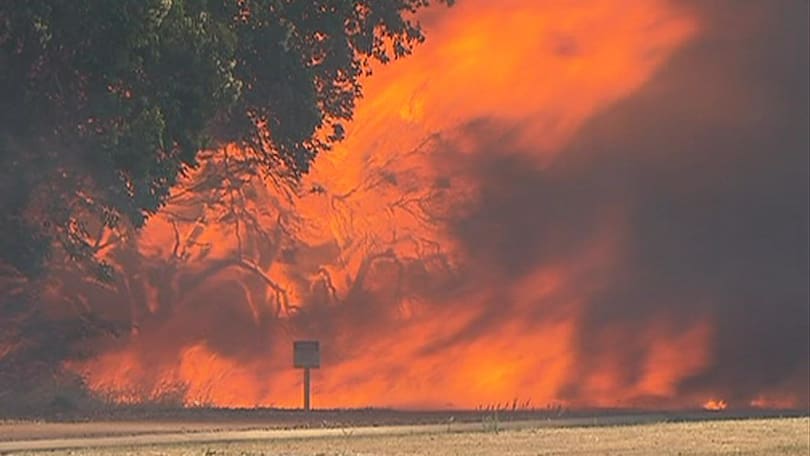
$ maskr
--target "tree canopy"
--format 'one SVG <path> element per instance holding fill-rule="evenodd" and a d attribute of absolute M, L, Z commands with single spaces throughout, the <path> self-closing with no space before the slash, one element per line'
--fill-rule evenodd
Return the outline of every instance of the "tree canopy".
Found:
<path fill-rule="evenodd" d="M 385 62 L 408 54 L 424 37 L 412 14 L 430 0 L 6 0 L 0 4 L 0 255 L 0 263 L 29 278 L 42 272 L 54 245 L 74 259 L 93 258 L 93 231 L 125 224 L 138 228 L 162 206 L 180 175 L 198 165 L 198 153 L 205 148 L 236 142 L 245 152 L 243 159 L 252 169 L 295 183 L 308 169 L 315 156 L 343 137 L 342 123 L 350 119 L 361 90 L 360 80 L 374 61 Z"/>

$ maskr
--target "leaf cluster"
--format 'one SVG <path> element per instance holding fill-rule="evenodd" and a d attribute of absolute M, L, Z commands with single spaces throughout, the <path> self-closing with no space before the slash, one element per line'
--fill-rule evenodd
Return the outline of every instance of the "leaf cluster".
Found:
<path fill-rule="evenodd" d="M 253 169 L 294 183 L 308 170 L 315 156 L 343 137 L 343 123 L 350 119 L 361 91 L 361 80 L 375 61 L 384 62 L 407 55 L 424 37 L 412 14 L 430 2 L 426 0 L 5 0 L 0 7 L 0 261 L 28 277 L 42 272 L 55 242 L 71 259 L 91 259 L 102 244 L 102 232 L 125 225 L 138 228 L 165 203 L 174 184 L 189 170 L 198 166 L 199 151 L 229 143 L 239 144 L 245 152 L 243 159 Z M 104 265 L 97 265 L 102 275 L 110 273 Z"/>

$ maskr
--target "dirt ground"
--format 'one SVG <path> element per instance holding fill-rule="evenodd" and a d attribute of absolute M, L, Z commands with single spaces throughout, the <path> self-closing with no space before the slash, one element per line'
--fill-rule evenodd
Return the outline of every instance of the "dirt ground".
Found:
<path fill-rule="evenodd" d="M 603 455 L 607 454 L 626 455 L 810 455 L 810 417 L 795 418 L 782 418 L 622 424 L 619 420 L 608 421 L 606 426 L 584 421 L 562 425 L 539 421 L 499 422 L 489 419 L 478 423 L 451 423 L 428 425 L 328 428 L 316 429 L 215 430 L 211 428 L 193 433 L 157 433 L 145 428 L 143 434 L 85 437 L 87 445 L 109 444 L 114 446 L 80 449 L 53 449 L 44 454 L 57 455 L 223 455 L 288 455 L 292 456 L 393 455 Z M 64 439 L 0 440 L 0 454 L 43 454 L 32 451 L 11 451 L 15 443 L 36 442 L 48 449 L 48 442 L 80 444 L 76 435 Z"/>

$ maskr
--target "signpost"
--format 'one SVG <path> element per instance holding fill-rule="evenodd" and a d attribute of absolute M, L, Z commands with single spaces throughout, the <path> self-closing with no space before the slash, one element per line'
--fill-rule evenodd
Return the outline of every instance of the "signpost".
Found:
<path fill-rule="evenodd" d="M 310 368 L 320 368 L 320 360 L 319 341 L 307 340 L 293 342 L 293 348 L 294 368 L 304 368 L 303 378 L 304 400 L 304 407 L 305 411 L 310 411 Z"/>

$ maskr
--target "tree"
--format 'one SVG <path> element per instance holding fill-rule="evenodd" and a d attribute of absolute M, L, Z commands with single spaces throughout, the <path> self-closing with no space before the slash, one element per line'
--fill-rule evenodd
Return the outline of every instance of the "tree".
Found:
<path fill-rule="evenodd" d="M 70 265 L 82 279 L 112 278 L 112 266 L 99 261 L 96 255 L 115 236 L 121 237 L 138 228 L 164 205 L 177 182 L 213 155 L 199 152 L 236 143 L 240 151 L 235 166 L 251 175 L 260 174 L 285 186 L 294 186 L 318 154 L 343 137 L 342 123 L 350 119 L 361 90 L 360 79 L 370 72 L 371 64 L 407 55 L 424 38 L 418 24 L 408 16 L 431 2 L 424 0 L 6 0 L 0 3 L 0 385 L 34 384 L 33 375 L 58 368 L 60 360 L 76 357 L 74 342 L 102 331 L 116 331 L 91 312 L 78 311 L 68 318 L 55 319 L 39 302 L 40 286 L 33 282 L 55 263 Z M 0 387 L 0 400 L 11 397 Z"/>
<path fill-rule="evenodd" d="M 98 0 L 9 0 L 0 4 L 0 251 L 0 263 L 27 278 L 40 275 L 54 246 L 79 264 L 101 266 L 96 272 L 109 275 L 109 266 L 90 261 L 101 246 L 102 232 L 125 225 L 138 228 L 164 204 L 177 178 L 198 165 L 198 152 L 232 142 L 242 146 L 244 163 L 283 182 L 295 183 L 308 169 L 315 156 L 343 137 L 342 123 L 351 118 L 356 99 L 361 95 L 360 79 L 375 61 L 383 62 L 406 55 L 424 38 L 419 27 L 408 15 L 429 4 L 429 0 Z"/>
<path fill-rule="evenodd" d="M 433 236 L 453 194 L 448 185 L 424 185 L 436 179 L 431 170 L 420 168 L 421 159 L 443 148 L 441 135 L 433 135 L 410 151 L 384 151 L 382 159 L 368 166 L 355 187 L 335 193 L 328 180 L 318 191 L 302 192 L 301 198 L 320 200 L 324 205 L 321 211 L 298 211 L 297 200 L 286 200 L 267 180 L 230 161 L 235 147 L 205 152 L 201 167 L 180 182 L 164 208 L 151 220 L 144 237 L 114 244 L 105 254 L 118 272 L 114 282 L 104 284 L 70 267 L 70 262 L 52 262 L 47 288 L 54 290 L 44 299 L 50 308 L 70 309 L 77 319 L 32 325 L 8 339 L 28 342 L 12 352 L 19 366 L 49 354 L 39 365 L 70 361 L 74 373 L 90 368 L 85 377 L 95 393 L 103 397 L 206 405 L 205 389 L 217 387 L 218 378 L 199 378 L 200 383 L 186 384 L 165 364 L 121 361 L 128 366 L 126 378 L 105 374 L 106 355 L 83 364 L 82 346 L 91 348 L 90 358 L 116 347 L 127 347 L 127 361 L 152 354 L 139 348 L 160 346 L 161 360 L 176 359 L 203 334 L 210 350 L 227 358 L 260 361 L 267 357 L 262 348 L 286 343 L 289 336 L 315 330 L 323 341 L 336 341 L 359 314 L 387 327 L 401 327 L 402 310 L 439 290 L 448 291 L 455 284 L 452 259 Z M 88 336 L 70 334 L 66 329 L 87 327 L 102 324 L 114 331 Z M 369 225 L 360 220 L 383 207 L 387 219 Z M 229 315 L 229 324 L 221 326 L 213 315 Z M 3 396 L 2 365 L 0 358 L 0 404 Z M 362 330 L 352 333 L 352 338 L 373 335 Z M 90 344 L 65 339 L 66 333 Z M 326 227 L 326 237 L 311 234 Z M 43 397 L 40 392 L 15 397 Z M 227 348 L 240 345 L 240 355 Z M 368 198 L 372 195 L 377 202 L 369 207 Z M 227 331 L 237 323 L 238 333 Z"/>

